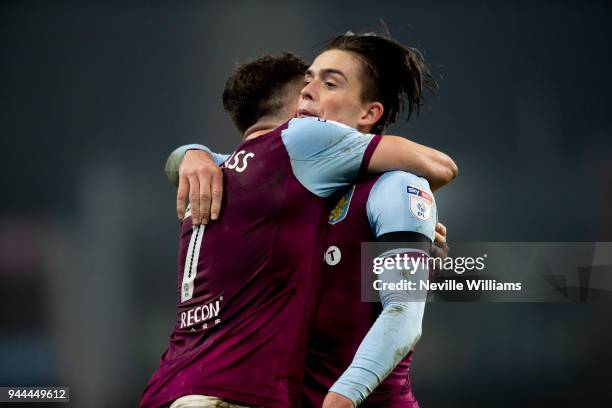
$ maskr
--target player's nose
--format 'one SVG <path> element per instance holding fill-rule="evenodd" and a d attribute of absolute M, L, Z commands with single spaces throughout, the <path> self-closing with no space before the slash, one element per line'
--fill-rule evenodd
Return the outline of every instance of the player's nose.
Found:
<path fill-rule="evenodd" d="M 302 89 L 300 94 L 302 99 L 307 100 L 313 100 L 315 99 L 314 80 L 305 85 Z"/>

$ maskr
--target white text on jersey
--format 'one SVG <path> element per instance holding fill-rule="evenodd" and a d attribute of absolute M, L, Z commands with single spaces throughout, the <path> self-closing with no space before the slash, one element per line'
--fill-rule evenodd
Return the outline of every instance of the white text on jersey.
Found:
<path fill-rule="evenodd" d="M 219 316 L 220 302 L 221 301 L 217 300 L 206 304 L 198 306 L 180 314 L 181 319 L 180 328 L 182 329 L 193 325 L 198 323 L 202 323 L 210 319 Z"/>
<path fill-rule="evenodd" d="M 254 157 L 256 154 L 240 150 L 242 151 L 235 152 L 223 163 L 222 167 L 225 168 L 234 170 L 240 173 L 247 169 L 248 163 L 248 159 Z"/>

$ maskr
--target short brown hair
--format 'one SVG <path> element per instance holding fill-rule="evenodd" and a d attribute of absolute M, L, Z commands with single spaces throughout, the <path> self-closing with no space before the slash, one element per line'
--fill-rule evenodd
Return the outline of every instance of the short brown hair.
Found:
<path fill-rule="evenodd" d="M 273 116 L 284 107 L 289 86 L 298 81 L 302 81 L 307 67 L 306 63 L 299 57 L 290 53 L 283 53 L 277 56 L 267 55 L 259 58 L 251 62 L 241 65 L 227 81 L 223 94 L 223 105 L 237 128 L 243 133 L 260 119 L 266 116 Z"/>
<path fill-rule="evenodd" d="M 363 62 L 361 99 L 365 102 L 380 101 L 384 107 L 383 115 L 373 128 L 373 133 L 381 133 L 388 126 L 396 121 L 401 110 L 407 106 L 406 120 L 409 120 L 413 112 L 419 112 L 420 107 L 424 104 L 424 90 L 434 92 L 437 86 L 431 75 L 430 71 L 421 54 L 417 49 L 405 46 L 388 37 L 374 33 L 356 34 L 349 32 L 333 39 L 328 43 L 326 50 L 336 49 L 353 53 Z"/>

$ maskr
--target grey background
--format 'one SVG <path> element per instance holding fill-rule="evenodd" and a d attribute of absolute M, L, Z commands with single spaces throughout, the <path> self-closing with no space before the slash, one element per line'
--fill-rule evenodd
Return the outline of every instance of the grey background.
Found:
<path fill-rule="evenodd" d="M 2 185 L 0 207 L 0 385 L 69 385 L 74 406 L 134 406 L 165 346 L 174 318 L 177 233 L 174 191 L 163 176 L 163 161 L 172 148 L 188 142 L 202 142 L 220 151 L 229 151 L 240 139 L 219 104 L 223 85 L 237 63 L 266 53 L 290 50 L 311 61 L 326 40 L 346 30 L 380 29 L 380 17 L 399 41 L 420 48 L 433 67 L 441 89 L 426 111 L 409 125 L 401 123 L 390 130 L 448 152 L 460 166 L 460 178 L 437 194 L 440 216 L 455 241 L 612 241 L 612 118 L 610 3 L 569 1 L 415 2 L 185 2 L 142 2 L 3 2 L 0 6 L 0 142 Z M 428 306 L 412 372 L 416 395 L 424 407 L 593 405 L 608 392 L 611 329 L 608 305 L 435 303 Z"/>

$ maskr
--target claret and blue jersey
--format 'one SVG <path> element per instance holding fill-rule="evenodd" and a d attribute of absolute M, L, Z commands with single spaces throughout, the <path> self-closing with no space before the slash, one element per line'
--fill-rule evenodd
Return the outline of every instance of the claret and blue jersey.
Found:
<path fill-rule="evenodd" d="M 317 297 L 318 311 L 309 336 L 308 364 L 306 368 L 302 406 L 320 406 L 325 395 L 332 385 L 349 365 L 367 332 L 374 341 L 380 340 L 374 330 L 368 333 L 382 309 L 381 304 L 361 302 L 360 245 L 362 241 L 373 241 L 383 236 L 397 232 L 408 232 L 422 234 L 428 241 L 433 241 L 437 215 L 434 199 L 426 180 L 409 173 L 395 171 L 373 177 L 362 183 L 347 188 L 328 216 L 329 234 L 324 246 L 323 280 L 316 296 L 312 286 L 306 286 L 311 295 Z M 336 154 L 331 154 L 319 161 L 316 138 L 313 143 L 294 150 L 296 159 L 291 161 L 292 170 L 308 190 L 318 196 L 327 196 L 346 180 L 325 181 L 321 173 L 310 173 L 308 169 L 334 167 L 333 160 L 340 159 L 336 153 L 346 148 L 335 144 Z M 417 407 L 409 380 L 409 364 L 412 357 L 411 352 L 391 373 L 386 379 L 365 402 L 363 406 L 380 407 Z M 233 168 L 242 173 L 248 161 L 255 156 L 244 150 L 236 150 L 231 156 L 215 154 L 201 145 L 190 145 L 178 148 L 170 172 L 174 179 L 182 156 L 187 149 L 194 148 L 202 149 L 211 153 L 218 164 L 225 168 Z M 411 325 L 420 327 L 421 309 L 420 316 Z"/>
<path fill-rule="evenodd" d="M 300 405 L 309 326 L 314 316 L 320 277 L 322 245 L 327 211 L 325 199 L 335 191 L 352 183 L 364 172 L 380 137 L 362 134 L 348 127 L 311 118 L 292 120 L 268 134 L 241 142 L 223 165 L 224 197 L 219 220 L 204 227 L 193 229 L 189 217 L 182 222 L 179 245 L 177 319 L 166 351 L 142 396 L 141 407 L 154 407 L 166 404 L 184 395 L 199 394 L 215 396 L 242 403 L 275 408 Z"/>
<path fill-rule="evenodd" d="M 310 336 L 303 403 L 302 407 L 320 407 L 327 392 L 351 363 L 359 346 L 381 312 L 381 303 L 366 303 L 361 301 L 362 276 L 360 272 L 361 242 L 371 242 L 386 234 L 397 232 L 417 232 L 433 242 L 437 215 L 435 202 L 426 180 L 409 173 L 395 171 L 374 177 L 347 190 L 329 215 L 329 232 L 326 240 L 322 282 L 318 302 L 318 309 Z M 361 406 L 368 407 L 419 407 L 412 392 L 409 376 L 409 365 L 413 355 L 411 351 Z M 392 345 L 369 344 L 371 349 L 378 348 L 381 353 Z"/>

